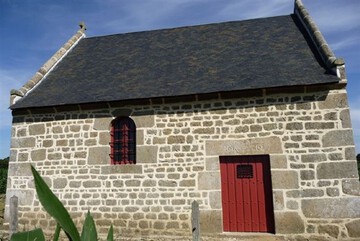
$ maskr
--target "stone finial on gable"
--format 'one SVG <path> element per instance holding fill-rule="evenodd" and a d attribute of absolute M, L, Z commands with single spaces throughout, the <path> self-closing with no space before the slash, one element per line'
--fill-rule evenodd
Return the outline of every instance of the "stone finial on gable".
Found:
<path fill-rule="evenodd" d="M 79 23 L 80 29 L 87 30 L 86 25 L 84 21 L 82 21 Z"/>
<path fill-rule="evenodd" d="M 19 100 L 25 96 L 30 91 L 39 83 L 43 80 L 48 73 L 56 66 L 56 64 L 60 62 L 66 55 L 81 39 L 85 37 L 86 26 L 84 22 L 79 23 L 80 28 L 62 47 L 39 69 L 31 79 L 27 82 L 18 90 L 14 90 L 14 89 L 10 91 L 10 106 L 14 104 Z"/>
<path fill-rule="evenodd" d="M 341 82 L 346 82 L 345 66 L 345 62 L 343 58 L 337 58 L 332 51 L 320 31 L 318 27 L 313 20 L 304 5 L 301 0 L 295 0 L 294 14 L 296 14 L 312 40 L 326 67 L 339 77 L 341 80 Z"/>

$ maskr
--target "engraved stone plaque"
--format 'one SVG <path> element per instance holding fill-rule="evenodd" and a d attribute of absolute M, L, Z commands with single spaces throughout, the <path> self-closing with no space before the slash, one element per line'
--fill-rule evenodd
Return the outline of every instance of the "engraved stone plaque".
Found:
<path fill-rule="evenodd" d="M 282 147 L 281 142 L 279 137 L 268 137 L 264 138 L 258 138 L 242 140 L 228 140 L 210 141 L 206 141 L 206 155 L 246 155 L 263 154 L 267 154 L 282 153 Z"/>

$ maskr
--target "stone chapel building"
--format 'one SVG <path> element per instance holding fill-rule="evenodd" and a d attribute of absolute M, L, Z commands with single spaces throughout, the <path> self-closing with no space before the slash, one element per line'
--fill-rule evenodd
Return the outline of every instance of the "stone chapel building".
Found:
<path fill-rule="evenodd" d="M 200 232 L 204 240 L 231 240 L 251 237 L 266 240 L 360 240 L 360 193 L 354 144 L 347 98 L 344 60 L 334 55 L 300 0 L 295 0 L 294 14 L 274 17 L 96 37 L 85 37 L 85 25 L 20 89 L 11 91 L 11 106 L 13 121 L 5 222 L 9 225 L 9 197 L 18 196 L 18 231 L 41 227 L 51 234 L 55 228 L 55 224 L 44 211 L 37 199 L 29 164 L 34 165 L 69 211 L 79 227 L 88 209 L 93 214 L 100 234 L 105 234 L 110 224 L 114 225 L 116 237 L 168 240 L 191 240 L 191 203 L 197 200 L 200 208 Z"/>

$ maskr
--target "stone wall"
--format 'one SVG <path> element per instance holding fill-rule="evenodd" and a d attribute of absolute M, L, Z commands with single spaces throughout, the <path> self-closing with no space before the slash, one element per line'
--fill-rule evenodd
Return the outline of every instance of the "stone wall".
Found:
<path fill-rule="evenodd" d="M 219 155 L 243 155 L 270 154 L 276 235 L 296 240 L 320 238 L 346 239 L 360 236 L 358 229 L 360 222 L 360 193 L 352 132 L 345 89 L 307 93 L 277 94 L 246 98 L 235 94 L 228 98 L 219 98 L 186 102 L 172 101 L 168 103 L 163 99 L 156 104 L 112 106 L 103 109 L 77 111 L 52 109 L 46 112 L 37 111 L 14 115 L 7 197 L 19 196 L 19 230 L 41 227 L 48 230 L 53 229 L 54 222 L 44 212 L 36 198 L 29 164 L 34 165 L 67 208 L 80 226 L 88 209 L 94 216 L 100 232 L 105 233 L 112 222 L 115 228 L 115 233 L 130 237 L 166 235 L 181 236 L 191 236 L 191 204 L 195 199 L 200 205 L 201 232 L 205 235 L 222 235 L 222 215 Z M 127 114 L 135 121 L 137 128 L 137 165 L 110 165 L 109 133 L 111 119 Z"/>

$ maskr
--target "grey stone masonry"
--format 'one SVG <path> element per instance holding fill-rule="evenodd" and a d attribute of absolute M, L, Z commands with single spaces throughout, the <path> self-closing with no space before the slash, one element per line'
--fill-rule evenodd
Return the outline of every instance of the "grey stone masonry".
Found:
<path fill-rule="evenodd" d="M 320 237 L 343 240 L 360 237 L 360 233 L 356 228 L 360 219 L 360 193 L 352 132 L 345 88 L 338 90 L 284 94 L 266 94 L 258 97 L 220 98 L 189 102 L 160 103 L 128 105 L 100 109 L 76 111 L 71 109 L 46 113 L 41 112 L 15 115 L 12 130 L 11 153 L 7 193 L 9 197 L 18 196 L 19 230 L 42 226 L 48 235 L 54 228 L 55 223 L 42 209 L 36 196 L 29 165 L 33 164 L 70 212 L 76 223 L 80 227 L 88 209 L 94 216 L 102 238 L 110 224 L 114 224 L 115 232 L 125 237 L 151 237 L 171 235 L 191 239 L 191 206 L 194 200 L 200 205 L 199 221 L 202 235 L 222 234 L 222 198 L 219 156 L 250 155 L 269 155 L 270 160 L 275 222 L 275 237 L 285 237 L 289 240 L 303 240 Z M 111 121 L 118 116 L 128 116 L 133 119 L 137 127 L 136 165 L 110 165 L 110 131 Z M 9 212 L 5 211 L 5 221 L 9 222 Z M 9 199 L 5 206 L 9 210 Z"/>

